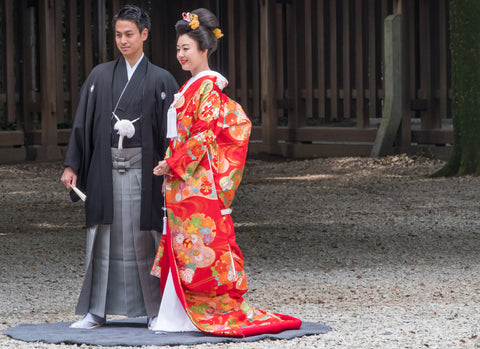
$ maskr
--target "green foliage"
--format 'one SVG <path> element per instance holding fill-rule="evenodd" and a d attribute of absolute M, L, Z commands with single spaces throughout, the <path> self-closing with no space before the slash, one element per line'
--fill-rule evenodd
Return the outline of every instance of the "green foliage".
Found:
<path fill-rule="evenodd" d="M 74 121 L 65 119 L 66 120 L 61 120 L 57 122 L 57 129 L 68 129 L 72 128 L 73 124 L 73 122 Z"/>
<path fill-rule="evenodd" d="M 0 130 L 5 131 L 13 131 L 17 130 L 17 123 L 15 122 L 8 122 L 4 125 L 0 126 Z"/>

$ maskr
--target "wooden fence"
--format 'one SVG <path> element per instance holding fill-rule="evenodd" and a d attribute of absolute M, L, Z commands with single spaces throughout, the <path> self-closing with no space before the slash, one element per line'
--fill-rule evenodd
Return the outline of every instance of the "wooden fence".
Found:
<path fill-rule="evenodd" d="M 383 23 L 386 16 L 393 13 L 401 14 L 403 27 L 404 77 L 400 82 L 404 87 L 406 112 L 393 150 L 405 152 L 426 151 L 445 158 L 452 143 L 451 114 L 450 60 L 448 46 L 448 0 L 253 0 L 247 1 L 231 0 L 132 1 L 150 11 L 153 29 L 144 50 L 152 62 L 170 70 L 181 85 L 188 77 L 176 62 L 174 25 L 183 11 L 206 6 L 218 15 L 225 35 L 212 59 L 212 67 L 229 78 L 227 93 L 243 105 L 255 125 L 250 148 L 251 153 L 263 152 L 293 157 L 365 155 L 370 153 L 382 114 L 384 91 L 384 52 Z M 60 158 L 68 138 L 80 86 L 94 65 L 118 56 L 110 23 L 113 16 L 126 1 L 117 0 L 0 0 L 0 162 L 34 159 L 43 160 Z"/>

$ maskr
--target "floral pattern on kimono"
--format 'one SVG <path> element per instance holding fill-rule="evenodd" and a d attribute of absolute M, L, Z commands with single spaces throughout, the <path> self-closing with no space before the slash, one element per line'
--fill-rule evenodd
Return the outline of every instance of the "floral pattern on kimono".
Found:
<path fill-rule="evenodd" d="M 151 273 L 160 277 L 163 291 L 170 266 L 177 295 L 194 325 L 202 331 L 224 336 L 245 336 L 263 333 L 275 333 L 283 330 L 300 328 L 301 321 L 291 316 L 272 313 L 252 308 L 244 301 L 243 295 L 248 289 L 243 256 L 236 242 L 233 222 L 229 214 L 221 214 L 224 210 L 229 208 L 242 177 L 250 133 L 251 124 L 240 106 L 221 92 L 227 81 L 214 74 L 199 78 L 192 83 L 174 105 L 177 112 L 177 137 L 171 141 L 165 158 L 171 168 L 171 176 L 166 177 L 166 197 L 168 225 L 167 234 L 163 236 Z"/>

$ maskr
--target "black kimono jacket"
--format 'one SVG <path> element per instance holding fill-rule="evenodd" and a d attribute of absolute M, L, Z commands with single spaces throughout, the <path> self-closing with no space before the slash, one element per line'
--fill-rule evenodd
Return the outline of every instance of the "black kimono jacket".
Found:
<path fill-rule="evenodd" d="M 111 142 L 111 118 L 116 102 L 112 93 L 119 88 L 113 86 L 114 74 L 126 74 L 125 61 L 121 56 L 117 60 L 101 64 L 94 68 L 82 86 L 78 105 L 64 162 L 64 167 L 71 167 L 77 175 L 77 187 L 86 193 L 87 199 L 85 203 L 86 223 L 87 227 L 102 224 L 113 224 L 113 196 Z M 162 231 L 163 213 L 163 197 L 161 191 L 163 177 L 153 176 L 153 168 L 164 156 L 167 147 L 166 132 L 167 111 L 178 88 L 176 81 L 169 72 L 150 63 L 148 59 L 144 56 L 137 69 L 145 72 L 141 89 L 137 89 L 136 93 L 142 93 L 142 118 L 141 123 L 142 165 L 141 214 L 140 229 Z M 134 93 L 127 87 L 123 98 L 128 98 L 128 93 Z M 72 192 L 72 200 L 77 201 L 78 197 Z"/>

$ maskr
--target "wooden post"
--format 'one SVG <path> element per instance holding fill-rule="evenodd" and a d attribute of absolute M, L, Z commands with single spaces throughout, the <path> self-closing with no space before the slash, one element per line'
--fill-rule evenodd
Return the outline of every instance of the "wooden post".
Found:
<path fill-rule="evenodd" d="M 251 55 L 255 58 L 251 60 L 252 64 L 252 96 L 253 102 L 252 107 L 250 112 L 252 117 L 256 118 L 260 117 L 260 80 L 260 64 L 259 59 L 260 55 L 259 46 L 259 40 L 258 35 L 253 35 L 251 41 L 252 39 L 252 44 Z M 259 17 L 258 12 L 254 12 L 252 20 L 252 29 L 253 33 L 259 33 Z M 257 2 L 250 8 L 256 9 Z"/>
<path fill-rule="evenodd" d="M 397 14 L 400 15 L 404 12 L 402 11 L 403 1 L 401 0 L 394 0 L 393 3 L 393 14 Z"/>
<path fill-rule="evenodd" d="M 421 123 L 422 129 L 432 129 L 441 127 L 441 119 L 435 115 L 433 109 L 433 102 L 432 79 L 433 75 L 432 66 L 432 46 L 431 27 L 432 21 L 431 14 L 433 5 L 430 1 L 424 0 L 419 1 L 419 15 L 423 20 L 419 21 L 420 45 L 420 84 L 419 99 L 424 100 L 427 109 L 422 112 Z"/>
<path fill-rule="evenodd" d="M 318 0 L 317 7 L 317 14 L 316 18 L 317 22 L 317 49 L 318 65 L 317 69 L 318 91 L 318 115 L 319 119 L 324 119 L 327 117 L 326 112 L 326 103 L 325 72 L 325 28 L 324 30 L 325 23 L 324 0 Z"/>
<path fill-rule="evenodd" d="M 396 15 L 400 15 L 401 30 L 402 42 L 401 40 L 402 62 L 402 80 L 403 90 L 402 88 L 403 96 L 403 114 L 400 128 L 395 141 L 396 151 L 403 153 L 409 153 L 411 149 L 411 142 L 412 138 L 411 131 L 411 124 L 410 95 L 411 91 L 409 91 L 410 85 L 410 78 L 409 69 L 415 69 L 407 63 L 409 58 L 408 53 L 409 42 L 410 38 L 408 30 L 408 17 L 411 13 L 407 6 L 407 1 L 403 0 L 394 0 L 393 7 L 393 13 Z M 408 0 L 408 5 L 412 7 L 412 2 Z"/>
<path fill-rule="evenodd" d="M 106 36 L 107 32 L 106 23 L 106 0 L 97 0 L 97 10 L 96 17 L 97 21 L 96 25 L 98 29 L 96 33 L 97 37 L 96 39 L 98 47 L 97 46 L 98 53 L 98 57 L 99 63 L 106 62 L 107 60 L 107 44 Z"/>
<path fill-rule="evenodd" d="M 81 21 L 80 25 L 82 29 L 81 32 L 81 39 L 83 44 L 81 47 L 81 54 L 83 62 L 83 75 L 81 80 L 84 81 L 87 77 L 91 71 L 93 67 L 92 47 L 91 14 L 91 1 L 84 1 L 79 3 L 82 9 L 81 12 Z"/>
<path fill-rule="evenodd" d="M 305 0 L 304 7 L 304 29 L 305 33 L 304 38 L 305 46 L 304 57 L 304 61 L 303 63 L 305 68 L 304 72 L 305 86 L 305 115 L 301 116 L 302 123 L 306 123 L 306 119 L 313 118 L 313 63 L 312 26 L 312 5 L 311 0 Z"/>
<path fill-rule="evenodd" d="M 63 24 L 62 13 L 62 1 L 57 0 L 55 1 L 51 1 L 52 13 L 53 17 L 52 20 L 54 33 L 52 37 L 55 38 L 51 44 L 55 51 L 55 64 L 54 87 L 49 87 L 54 90 L 56 94 L 55 99 L 55 133 L 57 121 L 61 121 L 65 119 L 64 114 L 65 103 L 64 100 L 64 86 L 63 75 L 64 59 L 62 43 L 63 38 L 62 29 Z M 57 145 L 56 139 L 54 145 Z"/>
<path fill-rule="evenodd" d="M 356 56 L 355 61 L 356 87 L 355 85 L 356 93 L 356 119 L 358 128 L 364 128 L 369 126 L 369 117 L 365 101 L 365 83 L 364 62 L 365 62 L 364 55 L 364 38 L 363 33 L 365 27 L 363 21 L 364 21 L 363 0 L 355 0 L 355 14 L 356 18 L 355 27 L 355 48 Z"/>
<path fill-rule="evenodd" d="M 368 0 L 368 10 L 367 8 L 368 16 L 368 21 L 367 25 L 368 35 L 368 103 L 368 112 L 369 118 L 378 118 L 377 101 L 377 62 L 375 38 L 376 34 L 375 22 L 376 0 Z M 368 123 L 366 126 L 368 127 Z"/>
<path fill-rule="evenodd" d="M 14 24 L 15 18 L 13 14 L 14 0 L 5 0 L 5 28 L 6 56 L 6 64 L 5 68 L 6 74 L 6 90 L 7 120 L 12 123 L 16 121 L 16 110 L 15 87 L 15 60 L 14 58 L 16 45 L 14 39 Z"/>
<path fill-rule="evenodd" d="M 401 40 L 401 16 L 397 15 L 390 15 L 385 20 L 385 99 L 382 118 L 381 122 L 371 154 L 372 158 L 385 155 L 391 152 L 404 112 L 403 83 Z"/>
<path fill-rule="evenodd" d="M 350 69 L 352 56 L 351 58 L 350 41 L 350 30 L 351 22 L 350 17 L 349 0 L 344 0 L 343 3 L 343 70 L 343 116 L 346 120 L 351 117 L 351 71 Z"/>
<path fill-rule="evenodd" d="M 439 52 L 440 50 L 439 59 L 439 119 L 447 118 L 448 114 L 448 60 L 447 60 L 449 48 L 447 42 L 448 44 L 448 33 L 447 29 L 448 25 L 448 16 L 447 11 L 448 5 L 447 0 L 440 0 L 439 3 Z"/>
<path fill-rule="evenodd" d="M 333 119 L 339 119 L 339 115 L 338 77 L 338 73 L 339 65 L 337 52 L 337 48 L 340 40 L 338 36 L 337 25 L 337 0 L 330 0 L 330 33 L 331 37 L 330 44 L 330 100 L 331 110 L 330 108 L 331 119 L 328 121 L 333 121 Z"/>
<path fill-rule="evenodd" d="M 56 75 L 57 73 L 56 66 L 61 63 L 57 62 L 55 42 L 52 38 L 55 38 L 55 2 L 60 0 L 39 0 L 39 13 L 40 75 L 41 82 L 40 87 L 41 115 L 41 145 L 37 152 L 36 159 L 44 161 L 61 159 L 60 151 L 57 145 L 57 106 L 57 95 L 55 85 L 57 81 Z"/>
<path fill-rule="evenodd" d="M 109 36 L 108 40 L 112 40 L 113 50 L 113 54 L 115 60 L 120 56 L 120 51 L 117 49 L 115 39 L 115 32 L 112 26 L 112 21 L 114 16 L 118 13 L 120 9 L 120 5 L 119 0 L 111 0 L 110 7 L 110 11 L 109 15 L 110 21 L 108 24 L 107 32 Z M 154 31 L 154 25 L 159 22 L 162 23 L 167 23 L 163 15 L 164 11 L 154 12 L 159 14 L 159 21 L 152 21 L 152 31 Z M 158 1 L 152 1 L 152 12 L 153 10 L 153 6 L 157 5 Z M 156 45 L 160 47 L 162 45 Z M 153 63 L 153 58 L 152 61 Z M 154 63 L 157 64 L 159 63 Z"/>
<path fill-rule="evenodd" d="M 27 0 L 22 0 L 20 5 L 22 14 L 21 18 L 22 22 L 23 34 L 22 32 L 23 38 L 22 42 L 23 48 L 23 55 L 22 76 L 23 81 L 22 84 L 22 95 L 20 100 L 23 104 L 22 108 L 23 112 L 23 124 L 24 132 L 27 134 L 31 132 L 33 128 L 31 114 L 31 107 L 33 100 L 33 84 L 32 77 L 33 75 L 32 62 L 31 62 L 33 53 L 31 33 L 32 33 L 31 13 L 32 9 L 27 7 Z M 28 140 L 28 137 L 24 138 Z"/>
<path fill-rule="evenodd" d="M 298 18 L 305 15 L 299 9 L 299 1 L 293 1 L 285 6 L 286 10 L 285 16 L 287 29 L 286 32 L 286 41 L 284 45 L 282 37 L 278 36 L 276 42 L 277 46 L 276 48 L 277 56 L 281 55 L 284 50 L 286 51 L 286 62 L 282 64 L 287 65 L 287 76 L 285 88 L 288 92 L 288 101 L 291 101 L 291 106 L 288 105 L 288 142 L 281 154 L 287 157 L 295 157 L 295 153 L 297 145 L 296 132 L 305 120 L 305 114 L 304 103 L 301 96 L 302 79 L 304 78 L 303 69 L 303 58 L 300 52 L 304 52 L 303 49 L 305 40 L 302 34 L 304 30 L 303 21 L 299 21 Z M 281 33 L 281 28 L 283 24 L 282 13 L 277 13 L 277 21 L 275 25 L 277 31 Z M 277 67 L 277 72 L 283 70 L 283 67 Z M 274 60 L 278 65 L 283 61 Z"/>
<path fill-rule="evenodd" d="M 152 45 L 150 61 L 155 64 L 162 67 L 167 67 L 169 62 L 169 54 L 172 54 L 173 47 L 169 47 L 169 36 L 173 35 L 171 28 L 166 26 L 169 24 L 168 17 L 168 11 L 166 1 L 160 1 L 156 0 L 151 2 L 151 14 L 155 14 L 157 19 L 151 21 L 151 28 L 150 39 L 155 43 Z M 118 56 L 119 51 L 115 48 L 115 52 Z"/>
<path fill-rule="evenodd" d="M 238 27 L 239 32 L 241 38 L 239 44 L 240 51 L 239 52 L 239 63 L 242 68 L 240 71 L 240 102 L 244 107 L 248 109 L 248 88 L 247 84 L 248 78 L 248 71 L 247 66 L 249 63 L 248 57 L 249 53 L 247 47 L 247 41 L 248 39 L 246 23 L 246 2 L 241 2 L 239 11 L 240 18 L 245 19 L 238 22 Z"/>
<path fill-rule="evenodd" d="M 78 65 L 77 32 L 78 34 L 77 25 L 78 18 L 77 15 L 77 0 L 69 0 L 68 5 L 68 13 L 64 18 L 68 18 L 69 23 L 68 30 L 69 28 L 67 37 L 69 50 L 67 55 L 69 59 L 69 79 L 70 101 L 70 120 L 74 119 L 77 104 L 79 85 Z"/>
<path fill-rule="evenodd" d="M 237 99 L 236 68 L 236 42 L 235 38 L 237 33 L 236 32 L 236 22 L 237 24 L 235 13 L 235 0 L 228 0 L 227 8 L 228 14 L 228 25 L 227 29 L 228 33 L 228 65 L 229 69 L 228 74 L 229 86 L 230 94 L 232 98 Z"/>
<path fill-rule="evenodd" d="M 405 62 L 404 66 L 405 68 L 405 102 L 406 108 L 401 129 L 401 151 L 408 151 L 411 146 L 412 135 L 411 134 L 411 119 L 415 117 L 417 113 L 412 107 L 411 103 L 417 98 L 416 72 L 418 67 L 416 56 L 410 52 L 417 52 L 416 43 L 416 31 L 417 31 L 415 23 L 416 9 L 414 1 L 402 1 L 402 14 L 403 22 L 405 27 L 403 32 L 404 36 Z"/>
<path fill-rule="evenodd" d="M 276 35 L 275 41 L 276 57 L 276 89 L 275 94 L 278 101 L 281 101 L 282 116 L 288 115 L 288 108 L 291 107 L 291 101 L 292 99 L 290 91 L 293 90 L 291 86 L 286 86 L 286 81 L 290 79 L 289 74 L 292 72 L 291 65 L 285 62 L 293 61 L 292 53 L 297 51 L 294 49 L 289 49 L 287 43 L 287 47 L 285 50 L 288 52 L 284 58 L 284 49 L 283 45 L 284 41 L 283 35 Z M 286 38 L 286 42 L 291 43 L 292 41 L 290 31 L 289 22 L 283 23 L 282 19 L 284 12 L 286 17 L 295 17 L 290 15 L 292 6 L 283 3 L 276 6 L 275 21 L 275 31 L 280 33 L 286 30 L 287 33 Z M 292 119 L 291 117 L 287 119 L 290 126 Z M 283 69 L 287 66 L 287 73 Z M 295 33 L 297 31 L 291 31 Z"/>
<path fill-rule="evenodd" d="M 270 154 L 274 154 L 278 152 L 277 139 L 277 128 L 278 124 L 277 109 L 277 104 L 275 98 L 275 51 L 275 34 L 274 30 L 275 26 L 274 20 L 275 16 L 275 0 L 260 0 L 260 26 L 261 70 L 261 106 L 262 128 L 262 139 L 265 151 Z"/>

